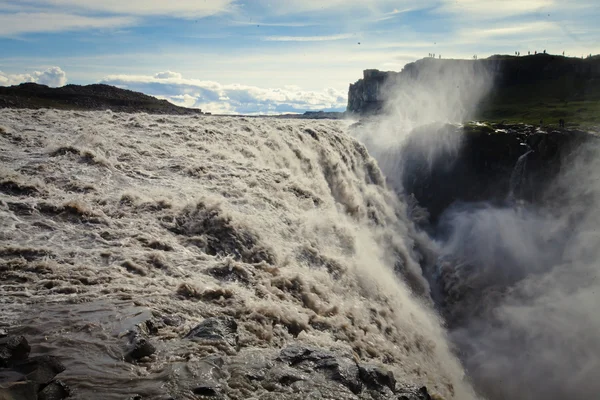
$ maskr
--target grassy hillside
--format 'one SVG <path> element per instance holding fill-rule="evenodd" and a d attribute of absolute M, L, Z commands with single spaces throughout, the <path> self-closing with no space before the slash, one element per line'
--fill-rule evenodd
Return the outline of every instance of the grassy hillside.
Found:
<path fill-rule="evenodd" d="M 476 118 L 493 122 L 499 122 L 504 121 L 508 123 L 524 122 L 531 124 L 539 124 L 542 119 L 544 125 L 558 125 L 559 119 L 565 119 L 567 126 L 589 129 L 600 129 L 600 79 L 584 74 L 577 73 L 568 68 L 574 64 L 574 59 L 557 56 L 541 56 L 552 57 L 551 65 L 546 60 L 540 67 L 534 64 L 540 62 L 539 56 L 519 57 L 519 71 L 511 71 L 512 79 L 508 81 L 498 80 L 491 94 L 481 102 Z M 585 61 L 593 66 L 600 61 L 600 57 L 596 56 Z M 549 64 L 552 68 L 552 73 L 548 73 L 547 68 Z M 516 75 L 521 79 L 513 79 Z"/>

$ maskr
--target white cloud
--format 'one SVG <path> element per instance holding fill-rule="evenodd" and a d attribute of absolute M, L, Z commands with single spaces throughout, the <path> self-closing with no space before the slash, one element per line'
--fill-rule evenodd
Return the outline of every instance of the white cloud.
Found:
<path fill-rule="evenodd" d="M 182 79 L 182 74 L 170 71 L 166 71 L 164 72 L 160 72 L 154 75 L 154 78 L 159 79 Z"/>
<path fill-rule="evenodd" d="M 8 74 L 0 71 L 0 86 L 6 86 L 17 85 L 21 83 L 28 82 L 33 82 L 33 77 L 28 74 Z"/>
<path fill-rule="evenodd" d="M 64 86 L 67 82 L 67 77 L 65 72 L 59 67 L 52 67 L 42 72 L 34 72 L 33 77 L 34 75 L 35 82 L 45 85 L 53 87 L 57 87 Z"/>
<path fill-rule="evenodd" d="M 438 10 L 469 18 L 483 18 L 487 19 L 500 18 L 538 12 L 553 6 L 556 2 L 553 0 L 456 0 L 444 0 L 444 2 Z"/>
<path fill-rule="evenodd" d="M 176 104 L 198 108 L 215 113 L 241 114 L 301 112 L 308 110 L 328 110 L 332 109 L 343 110 L 346 105 L 346 94 L 336 89 L 328 88 L 321 91 L 306 91 L 294 86 L 289 86 L 281 88 L 262 88 L 254 86 L 235 84 L 224 85 L 217 82 L 183 78 L 180 74 L 169 71 L 150 76 L 140 75 L 114 75 L 106 77 L 101 82 L 150 94 L 160 98 L 166 99 Z"/>
<path fill-rule="evenodd" d="M 116 14 L 137 15 L 143 16 L 150 15 L 167 15 L 185 18 L 198 18 L 213 15 L 230 10 L 233 6 L 234 0 L 126 0 L 36 0 L 37 4 L 49 6 L 57 6 L 68 7 L 70 10 L 75 9 L 104 12 Z"/>
<path fill-rule="evenodd" d="M 53 87 L 64 86 L 67 82 L 67 77 L 65 72 L 59 67 L 51 67 L 43 71 L 35 71 L 30 74 L 7 74 L 0 71 L 0 86 L 4 86 L 17 85 L 21 83 L 33 82 Z"/>
<path fill-rule="evenodd" d="M 90 29 L 107 28 L 113 28 L 135 24 L 135 19 L 130 17 L 89 17 L 64 13 L 36 12 L 29 13 L 25 12 L 18 13 L 0 14 L 0 36 L 9 36 L 27 33 L 50 32 Z"/>
<path fill-rule="evenodd" d="M 354 36 L 353 34 L 337 34 L 339 35 L 319 36 L 268 36 L 263 38 L 263 40 L 268 41 L 295 41 L 300 42 L 323 41 L 331 41 L 342 40 L 350 38 Z"/>
<path fill-rule="evenodd" d="M 418 7 L 423 7 L 434 3 L 434 1 L 428 0 L 423 0 L 419 1 L 415 0 L 324 0 L 279 0 L 275 2 L 268 0 L 263 0 L 263 3 L 267 3 L 271 12 L 278 14 L 294 14 L 311 12 L 330 11 L 334 11 L 338 14 L 342 14 L 347 11 L 361 10 L 381 14 L 389 13 L 395 10 L 403 9 L 415 6 Z"/>
<path fill-rule="evenodd" d="M 539 22 L 525 23 L 517 25 L 512 25 L 492 28 L 482 29 L 475 31 L 469 31 L 468 35 L 475 35 L 479 37 L 490 37 L 522 35 L 530 35 L 536 33 L 540 33 L 552 31 L 559 29 L 555 24 L 548 22 L 541 21 Z"/>

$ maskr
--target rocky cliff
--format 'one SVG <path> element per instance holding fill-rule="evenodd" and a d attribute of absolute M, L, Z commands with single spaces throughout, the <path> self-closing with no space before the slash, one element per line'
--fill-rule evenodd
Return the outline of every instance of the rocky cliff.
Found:
<path fill-rule="evenodd" d="M 451 60 L 428 58 L 407 64 L 401 72 L 386 72 L 370 69 L 364 71 L 363 78 L 350 85 L 348 97 L 347 111 L 361 115 L 385 112 L 387 104 L 394 94 L 405 89 L 410 92 L 412 83 L 418 82 L 426 87 L 434 87 L 438 79 L 450 81 L 456 80 L 456 91 L 460 92 L 468 81 L 468 76 L 486 76 L 493 87 L 488 96 L 482 98 L 483 107 L 479 108 L 481 112 L 494 108 L 494 113 L 483 116 L 489 119 L 496 117 L 498 106 L 512 105 L 516 101 L 520 103 L 546 101 L 569 102 L 595 100 L 600 100 L 600 56 L 589 57 L 585 59 L 564 57 L 546 54 L 539 54 L 528 56 L 495 56 L 479 60 Z M 457 74 L 461 74 L 460 79 L 456 79 Z"/>

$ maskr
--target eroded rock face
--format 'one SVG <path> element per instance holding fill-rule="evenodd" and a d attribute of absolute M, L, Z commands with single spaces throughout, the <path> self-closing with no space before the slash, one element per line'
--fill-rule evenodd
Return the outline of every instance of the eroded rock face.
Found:
<path fill-rule="evenodd" d="M 478 127 L 474 126 L 458 127 L 451 125 L 446 125 L 439 127 L 430 127 L 421 129 L 456 130 L 462 137 L 460 147 L 437 154 L 433 160 L 425 153 L 417 140 L 408 139 L 401 155 L 404 164 L 401 170 L 403 190 L 408 195 L 414 195 L 419 205 L 429 211 L 431 223 L 436 224 L 444 211 L 457 202 L 488 202 L 494 204 L 502 204 L 511 196 L 531 202 L 541 202 L 544 198 L 548 185 L 560 171 L 567 157 L 574 148 L 589 140 L 594 140 L 593 136 L 582 131 L 568 130 L 543 130 L 527 125 L 497 125 Z M 526 167 L 515 186 L 513 174 L 520 157 L 526 155 Z"/>

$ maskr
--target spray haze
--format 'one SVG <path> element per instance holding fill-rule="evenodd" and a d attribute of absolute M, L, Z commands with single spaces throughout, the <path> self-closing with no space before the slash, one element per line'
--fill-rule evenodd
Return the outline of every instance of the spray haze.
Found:
<path fill-rule="evenodd" d="M 600 301 L 599 265 L 600 254 L 599 215 L 600 166 L 597 140 L 588 139 L 561 155 L 561 171 L 530 204 L 519 200 L 517 195 L 527 183 L 528 158 L 536 155 L 525 147 L 514 169 L 504 202 L 455 203 L 444 211 L 436 225 L 428 228 L 432 242 L 427 248 L 439 257 L 432 264 L 421 263 L 430 283 L 431 291 L 469 375 L 480 393 L 488 399 L 535 399 L 594 398 L 600 391 L 600 385 L 595 377 L 600 371 L 600 320 L 596 308 Z M 388 181 L 398 193 L 410 200 L 411 193 L 405 193 L 407 178 L 416 170 L 422 178 L 425 170 L 451 168 L 463 146 L 465 133 L 452 124 L 461 123 L 473 116 L 481 99 L 493 89 L 496 73 L 493 63 L 461 62 L 454 63 L 428 59 L 407 66 L 404 71 L 388 81 L 381 96 L 385 100 L 384 115 L 372 122 L 362 123 L 354 129 L 355 135 L 364 142 L 378 161 Z M 444 191 L 442 187 L 428 187 L 431 193 Z"/>
<path fill-rule="evenodd" d="M 383 104 L 382 114 L 364 123 L 352 132 L 367 148 L 378 161 L 387 178 L 393 180 L 401 174 L 400 168 L 406 164 L 396 155 L 404 148 L 407 141 L 411 141 L 411 151 L 431 164 L 440 157 L 451 157 L 457 153 L 462 143 L 462 136 L 449 124 L 458 124 L 472 117 L 477 108 L 478 103 L 487 95 L 493 86 L 495 74 L 491 64 L 475 63 L 462 60 L 439 60 L 428 58 L 407 65 L 400 73 L 391 75 L 378 89 L 378 98 Z M 401 185 L 396 184 L 396 189 L 401 191 Z"/>
<path fill-rule="evenodd" d="M 542 207 L 517 209 L 490 209 L 486 218 L 489 223 L 492 215 L 502 212 L 512 214 L 478 228 L 483 234 L 465 235 L 455 231 L 447 245 L 485 249 L 488 258 L 474 260 L 471 252 L 466 258 L 473 267 L 472 277 L 485 276 L 488 282 L 481 294 L 472 299 L 487 297 L 486 292 L 495 288 L 501 295 L 453 334 L 455 340 L 466 352 L 465 365 L 485 393 L 491 398 L 539 399 L 592 398 L 600 392 L 600 385 L 595 377 L 600 369 L 600 362 L 597 355 L 600 350 L 600 319 L 597 312 L 597 305 L 600 300 L 599 271 L 598 267 L 600 238 L 597 232 L 599 222 L 598 145 L 597 140 L 590 140 L 569 156 L 565 169 L 549 189 L 548 200 Z M 478 224 L 464 214 L 455 213 L 450 217 L 463 223 Z M 475 304 L 458 303 L 454 306 L 473 311 Z M 510 280 L 502 279 L 508 273 L 513 273 Z"/>

